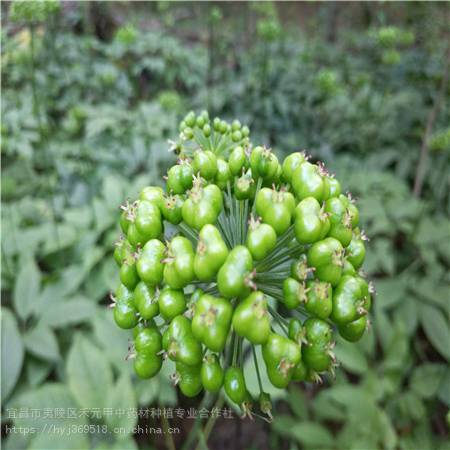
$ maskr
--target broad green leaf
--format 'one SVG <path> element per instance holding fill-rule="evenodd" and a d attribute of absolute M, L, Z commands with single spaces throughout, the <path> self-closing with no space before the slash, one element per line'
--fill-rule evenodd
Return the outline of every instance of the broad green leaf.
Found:
<path fill-rule="evenodd" d="M 124 439 L 120 439 L 120 433 L 117 438 L 118 440 L 113 443 L 107 440 L 100 441 L 92 450 L 139 450 L 136 441 L 131 437 L 125 437 Z M 154 450 L 150 447 L 148 447 L 148 450 Z"/>
<path fill-rule="evenodd" d="M 136 394 L 130 381 L 130 376 L 124 372 L 112 388 L 111 392 L 108 395 L 107 401 L 108 407 L 114 410 L 119 409 L 136 409 L 137 405 Z M 112 427 L 120 427 L 126 430 L 126 433 L 120 433 L 119 438 L 125 438 L 130 434 L 137 421 L 137 417 L 125 414 L 121 416 L 117 415 L 111 415 L 105 417 L 106 422 Z"/>
<path fill-rule="evenodd" d="M 299 421 L 288 416 L 279 415 L 273 423 L 273 428 L 284 436 L 288 436 L 294 439 L 303 445 L 308 447 L 312 447 L 316 449 L 328 448 L 332 448 L 334 440 L 330 432 L 326 428 L 315 422 L 303 421 Z"/>
<path fill-rule="evenodd" d="M 112 284 L 111 280 L 107 280 L 103 273 L 103 266 L 105 265 L 105 261 L 92 269 L 87 276 L 83 286 L 86 296 L 96 302 L 98 302 L 104 298 L 108 293 Z M 117 272 L 114 278 L 116 280 Z"/>
<path fill-rule="evenodd" d="M 438 352 L 450 362 L 450 331 L 448 322 L 440 310 L 430 305 L 422 304 L 420 308 L 421 313 L 420 318 L 422 326 L 427 336 L 431 343 Z"/>
<path fill-rule="evenodd" d="M 398 440 L 396 431 L 392 423 L 390 418 L 386 412 L 378 408 L 377 432 L 376 434 L 380 439 L 382 443 L 382 448 L 388 450 L 392 450 L 396 449 L 397 441 Z"/>
<path fill-rule="evenodd" d="M 388 317 L 387 313 L 380 308 L 379 308 L 375 300 L 374 311 L 375 316 L 374 321 L 374 327 L 376 330 L 377 337 L 379 340 L 384 351 L 388 350 L 394 331 L 392 324 Z"/>
<path fill-rule="evenodd" d="M 46 361 L 40 360 L 31 356 L 28 356 L 26 362 L 26 372 L 29 385 L 35 387 L 41 384 L 49 374 L 53 367 L 51 363 Z"/>
<path fill-rule="evenodd" d="M 35 356 L 42 359 L 50 361 L 57 361 L 59 358 L 59 352 L 58 343 L 54 333 L 48 326 L 42 323 L 38 323 L 34 328 L 27 332 L 24 336 L 24 341 L 26 349 Z"/>
<path fill-rule="evenodd" d="M 436 393 L 442 381 L 445 374 L 445 367 L 443 364 L 427 363 L 415 368 L 410 381 L 410 386 L 412 390 L 422 398 L 432 398 Z"/>
<path fill-rule="evenodd" d="M 392 335 L 388 346 L 385 351 L 385 358 L 383 363 L 385 370 L 394 370 L 403 373 L 406 360 L 408 356 L 409 350 L 409 341 L 406 335 L 404 328 L 401 323 L 398 323 Z"/>
<path fill-rule="evenodd" d="M 289 433 L 289 432 L 295 424 L 297 421 L 294 417 L 286 415 L 278 415 L 277 420 L 275 421 L 273 425 L 273 429 L 282 435 Z"/>
<path fill-rule="evenodd" d="M 24 350 L 22 339 L 18 329 L 16 319 L 10 310 L 3 307 L 1 309 L 1 398 L 3 403 L 7 398 L 14 388 L 20 374 L 23 362 Z"/>
<path fill-rule="evenodd" d="M 29 442 L 32 437 L 30 434 L 26 435 L 22 433 L 9 433 L 5 440 L 2 439 L 2 450 L 19 450 L 28 448 Z"/>
<path fill-rule="evenodd" d="M 140 406 L 144 406 L 152 404 L 154 400 L 158 398 L 158 395 L 161 391 L 161 386 L 160 377 L 156 376 L 148 380 L 139 378 L 133 381 L 133 385 L 136 391 L 137 398 Z"/>
<path fill-rule="evenodd" d="M 341 405 L 341 407 L 347 408 L 348 412 L 357 416 L 369 418 L 374 414 L 375 403 L 374 399 L 368 391 L 360 387 L 347 384 L 338 386 L 334 386 L 328 390 L 328 396 L 330 400 L 336 402 Z"/>
<path fill-rule="evenodd" d="M 27 319 L 33 311 L 35 306 L 35 302 L 39 294 L 41 279 L 41 274 L 34 260 L 32 259 L 28 259 L 21 262 L 19 271 L 16 279 L 13 299 L 15 311 L 19 317 L 23 320 Z"/>
<path fill-rule="evenodd" d="M 362 374 L 366 372 L 368 368 L 366 359 L 363 353 L 355 344 L 347 342 L 342 339 L 338 339 L 337 345 L 334 350 L 338 361 L 341 363 L 344 368 L 350 372 L 358 374 Z"/>
<path fill-rule="evenodd" d="M 159 386 L 158 399 L 158 403 L 162 405 L 172 406 L 177 404 L 177 393 L 176 389 L 173 384 L 170 380 L 171 375 L 176 371 L 174 361 L 166 360 L 161 370 L 158 375 Z"/>
<path fill-rule="evenodd" d="M 380 239 L 374 240 L 374 244 L 371 248 L 371 251 L 376 258 L 376 267 L 384 271 L 389 274 L 393 274 L 395 269 L 395 263 L 394 254 L 391 243 L 388 239 Z"/>
<path fill-rule="evenodd" d="M 92 212 L 88 205 L 83 205 L 83 206 L 65 209 L 64 214 L 65 221 L 69 224 L 74 226 L 77 228 L 87 228 L 90 226 L 92 219 Z"/>
<path fill-rule="evenodd" d="M 54 411 L 57 409 L 66 411 L 71 408 L 76 412 L 78 411 L 77 405 L 66 386 L 58 383 L 48 383 L 37 389 L 33 389 L 20 395 L 9 407 L 18 409 L 22 408 L 30 410 L 35 409 L 41 411 L 40 417 L 32 417 L 30 412 L 27 417 L 14 420 L 16 426 L 21 427 L 35 428 L 37 432 L 33 435 L 29 448 L 31 449 L 62 450 L 66 449 L 89 448 L 88 435 L 84 433 L 73 433 L 68 437 L 69 431 L 72 426 L 82 425 L 86 424 L 86 419 L 76 414 L 76 418 L 69 418 L 66 413 L 65 417 L 44 417 L 43 411 L 48 408 Z M 58 427 L 59 433 L 53 433 L 45 430 L 51 430 L 53 427 Z"/>
<path fill-rule="evenodd" d="M 96 246 L 92 245 L 86 249 L 83 255 L 83 269 L 86 274 L 92 270 L 96 265 L 104 259 L 106 249 Z"/>
<path fill-rule="evenodd" d="M 117 215 L 113 214 L 104 200 L 97 197 L 98 198 L 94 198 L 92 206 L 94 211 L 94 218 L 95 228 L 97 232 L 102 232 L 113 225 L 115 220 L 117 219 Z"/>
<path fill-rule="evenodd" d="M 113 375 L 110 365 L 103 351 L 101 351 L 94 345 L 79 333 L 75 338 L 67 359 L 66 367 L 66 371 L 69 387 L 72 394 L 79 406 L 85 408 L 102 408 L 107 406 L 108 402 L 108 396 L 111 392 Z M 110 341 L 108 345 L 113 345 Z"/>
<path fill-rule="evenodd" d="M 415 283 L 411 283 L 409 288 L 414 294 L 421 302 L 425 301 L 434 304 L 434 305 L 442 308 L 444 312 L 449 312 L 448 290 L 448 286 L 442 284 L 435 280 L 430 277 L 426 278 L 422 277 Z"/>
<path fill-rule="evenodd" d="M 117 210 L 123 201 L 124 198 L 123 193 L 123 186 L 120 178 L 113 174 L 110 174 L 103 179 L 102 189 L 102 193 L 108 207 L 113 210 Z"/>
<path fill-rule="evenodd" d="M 65 224 L 59 224 L 58 223 L 56 227 L 53 223 L 48 223 L 47 234 L 45 238 L 43 250 L 43 254 L 46 255 L 65 249 L 69 247 L 75 243 L 77 238 L 77 232 L 75 228 L 69 225 Z"/>
<path fill-rule="evenodd" d="M 397 304 L 401 301 L 405 301 L 405 284 L 401 279 L 391 278 L 389 279 L 377 280 L 375 285 L 377 290 L 376 301 L 379 307 L 386 309 L 391 307 Z"/>
<path fill-rule="evenodd" d="M 371 435 L 367 435 L 360 430 L 353 422 L 347 422 L 344 426 L 339 432 L 336 437 L 336 443 L 335 448 L 349 450 L 373 450 L 377 449 L 376 437 Z"/>
<path fill-rule="evenodd" d="M 119 278 L 116 264 L 113 259 L 114 258 L 109 258 L 103 262 L 101 267 L 102 275 L 101 281 L 104 288 L 109 291 L 112 291 L 116 289 L 119 282 Z"/>
<path fill-rule="evenodd" d="M 83 281 L 86 275 L 86 272 L 81 264 L 73 264 L 63 269 L 57 282 L 56 282 L 61 288 L 60 290 L 62 295 L 66 296 L 71 294 L 75 292 Z"/>
<path fill-rule="evenodd" d="M 304 394 L 302 390 L 297 387 L 293 385 L 289 389 L 289 391 L 287 396 L 289 405 L 292 410 L 298 418 L 305 420 L 308 416 L 307 405 L 307 401 Z"/>
<path fill-rule="evenodd" d="M 121 329 L 115 324 L 111 310 L 105 308 L 105 311 L 100 310 L 94 318 L 92 323 L 94 328 L 94 337 L 96 342 L 101 349 L 103 354 L 119 371 L 127 370 L 131 373 L 133 369 L 133 365 L 131 360 L 125 361 L 128 350 L 128 341 L 132 338 L 132 334 Z"/>
<path fill-rule="evenodd" d="M 60 298 L 60 302 L 53 306 L 42 316 L 41 323 L 45 324 L 53 328 L 58 328 L 89 321 L 95 316 L 97 309 L 96 305 L 91 301 L 81 296 L 78 296 L 66 301 Z"/>
<path fill-rule="evenodd" d="M 346 413 L 344 408 L 339 404 L 331 400 L 328 394 L 328 390 L 320 390 L 316 396 L 314 397 L 312 405 L 314 413 L 314 417 L 324 420 L 343 421 L 346 417 Z"/>
<path fill-rule="evenodd" d="M 423 402 L 419 396 L 415 393 L 411 391 L 407 391 L 398 398 L 397 403 L 399 409 L 401 413 L 401 416 L 410 418 L 415 421 L 419 421 L 423 419 L 426 410 Z"/>
<path fill-rule="evenodd" d="M 450 407 L 450 367 L 447 367 L 447 369 L 442 379 L 442 381 L 437 394 L 439 399 L 445 404 L 449 407 Z"/>
<path fill-rule="evenodd" d="M 409 337 L 414 334 L 417 328 L 419 319 L 418 315 L 419 315 L 418 301 L 412 297 L 408 298 L 407 296 L 406 300 L 401 303 L 395 308 L 394 315 L 394 322 L 402 323 Z"/>

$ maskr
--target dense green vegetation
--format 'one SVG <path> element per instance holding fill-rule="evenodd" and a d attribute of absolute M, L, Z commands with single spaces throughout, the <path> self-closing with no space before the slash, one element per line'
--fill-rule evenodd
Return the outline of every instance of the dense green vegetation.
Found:
<path fill-rule="evenodd" d="M 269 393 L 276 399 L 274 424 L 247 428 L 249 439 L 229 445 L 251 449 L 255 432 L 271 435 L 262 441 L 268 448 L 405 449 L 449 449 L 450 353 L 449 301 L 450 231 L 450 112 L 448 3 L 371 4 L 359 23 L 349 24 L 341 8 L 342 23 L 330 35 L 331 4 L 316 5 L 310 11 L 293 4 L 309 18 L 300 29 L 284 18 L 290 12 L 269 3 L 241 4 L 172 4 L 161 2 L 124 5 L 16 2 L 6 5 L 2 33 L 2 403 L 2 424 L 43 427 L 45 419 L 8 419 L 6 408 L 80 407 L 197 406 L 199 402 L 187 403 L 172 387 L 166 370 L 152 381 L 136 380 L 131 364 L 124 364 L 128 337 L 114 326 L 107 294 L 116 287 L 118 277 L 111 251 L 118 234 L 118 208 L 124 197 L 135 198 L 143 185 L 162 184 L 162 176 L 175 161 L 167 143 L 186 111 L 208 109 L 212 115 L 238 119 L 250 126 L 254 142 L 268 143 L 279 156 L 305 148 L 317 160 L 323 160 L 357 199 L 365 232 L 370 237 L 365 268 L 377 289 L 372 316 L 372 331 L 356 346 L 340 341 L 335 351 L 342 364 L 335 380 L 328 379 L 323 386 L 295 384 L 288 393 L 274 389 Z M 69 439 L 45 435 L 11 435 L 4 448 L 129 448 L 165 445 L 162 439 L 76 434 Z M 136 417 L 108 417 L 107 425 L 132 427 Z M 83 417 L 57 421 L 59 425 L 98 423 Z M 173 437 L 181 445 L 193 422 L 185 421 L 182 434 Z M 211 449 L 224 445 L 210 438 Z"/>

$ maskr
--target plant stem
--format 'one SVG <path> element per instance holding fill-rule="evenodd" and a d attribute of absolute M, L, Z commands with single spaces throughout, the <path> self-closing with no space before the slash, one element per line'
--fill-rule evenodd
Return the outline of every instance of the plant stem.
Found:
<path fill-rule="evenodd" d="M 207 441 L 212 430 L 218 417 L 217 413 L 214 415 L 210 415 L 210 416 L 202 432 L 201 433 L 201 441 L 202 439 L 201 445 L 202 443 L 205 448 L 207 448 Z M 219 410 L 223 407 L 224 403 L 224 398 L 220 393 L 212 409 L 219 409 Z M 198 445 L 197 444 L 196 450 L 201 450 L 200 441 Z"/>
<path fill-rule="evenodd" d="M 232 366 L 236 366 L 238 349 L 239 339 L 234 333 L 233 349 Z"/>
<path fill-rule="evenodd" d="M 288 335 L 287 329 L 283 321 L 284 319 L 271 307 L 269 305 L 268 309 L 272 316 L 273 316 L 280 326 L 287 337 Z"/>
<path fill-rule="evenodd" d="M 260 392 L 264 392 L 263 391 L 262 383 L 260 375 L 259 366 L 257 359 L 255 347 L 256 346 L 252 345 L 252 349 L 253 357 L 257 375 L 258 383 L 260 391 Z"/>
<path fill-rule="evenodd" d="M 197 415 L 195 419 L 194 424 L 186 440 L 183 445 L 182 444 L 181 450 L 187 450 L 190 448 L 196 437 L 198 432 L 201 425 L 201 419 L 199 415 Z M 200 404 L 198 408 L 198 410 L 202 410 L 202 409 L 207 407 L 210 402 L 211 398 L 209 394 L 205 394 L 205 395 Z"/>
<path fill-rule="evenodd" d="M 176 449 L 172 434 L 169 432 L 170 424 L 168 418 L 163 414 L 161 418 L 162 425 L 164 433 L 164 437 L 167 449 L 170 450 L 176 450 Z"/>
<path fill-rule="evenodd" d="M 182 221 L 179 225 L 178 223 L 178 227 L 185 236 L 195 244 L 198 242 L 198 236 L 188 225 L 183 222 Z"/>
<path fill-rule="evenodd" d="M 251 212 L 252 215 L 255 216 L 256 208 L 256 199 L 257 195 L 260 190 L 262 185 L 262 181 L 263 181 L 261 177 L 259 177 L 257 181 L 257 185 L 256 187 L 254 199 Z"/>

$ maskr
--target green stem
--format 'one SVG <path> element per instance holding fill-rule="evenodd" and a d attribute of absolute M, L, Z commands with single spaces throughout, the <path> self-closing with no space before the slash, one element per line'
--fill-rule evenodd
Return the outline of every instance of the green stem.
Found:
<path fill-rule="evenodd" d="M 249 211 L 249 201 L 247 198 L 244 203 L 244 225 L 243 223 L 244 229 L 244 237 L 243 239 L 245 243 L 247 239 L 248 229 L 247 223 L 249 218 L 248 209 Z"/>
<path fill-rule="evenodd" d="M 190 431 L 186 440 L 180 450 L 186 450 L 190 449 L 198 433 L 201 426 L 201 419 L 198 414 L 195 419 L 194 424 Z M 209 394 L 205 394 L 197 410 L 201 410 L 207 407 L 210 403 L 211 398 Z"/>
<path fill-rule="evenodd" d="M 261 177 L 259 177 L 257 181 L 257 184 L 255 192 L 254 200 L 251 213 L 254 217 L 255 216 L 256 208 L 256 199 L 257 195 L 260 190 L 262 186 L 262 183 L 263 181 Z"/>
<path fill-rule="evenodd" d="M 217 413 L 216 415 L 210 415 L 210 416 L 203 430 L 202 435 L 202 443 L 207 449 L 207 441 L 212 430 L 218 417 Z M 220 410 L 223 406 L 225 401 L 223 396 L 219 394 L 219 395 L 216 402 L 213 407 L 213 409 L 216 409 Z M 196 446 L 196 450 L 201 450 L 200 443 Z"/>
<path fill-rule="evenodd" d="M 232 366 L 233 360 L 234 347 L 236 338 L 236 334 L 233 330 L 230 340 L 230 344 L 228 353 L 227 358 L 227 367 L 228 367 Z"/>
<path fill-rule="evenodd" d="M 261 378 L 260 374 L 259 365 L 257 359 L 255 347 L 256 346 L 252 345 L 252 349 L 253 357 L 257 375 L 258 383 L 260 391 L 261 392 L 263 392 L 263 390 Z"/>
<path fill-rule="evenodd" d="M 178 227 L 182 233 L 194 243 L 196 244 L 198 241 L 198 237 L 197 233 L 192 230 L 193 229 L 183 222 L 182 221 L 179 225 L 178 223 Z"/>
<path fill-rule="evenodd" d="M 238 350 L 239 338 L 238 338 L 234 335 L 233 349 L 232 366 L 235 367 L 237 362 L 237 356 Z"/>
<path fill-rule="evenodd" d="M 268 309 L 271 314 L 275 319 L 279 325 L 280 327 L 286 335 L 287 336 L 288 336 L 288 332 L 286 326 L 283 322 L 284 318 L 281 317 L 273 308 L 269 306 Z"/>
<path fill-rule="evenodd" d="M 243 367 L 244 358 L 243 345 L 243 338 L 240 337 L 239 340 L 239 363 L 240 367 Z"/>
<path fill-rule="evenodd" d="M 164 433 L 164 437 L 167 449 L 170 450 L 176 450 L 176 449 L 172 434 L 169 432 L 170 424 L 168 419 L 163 413 L 161 420 Z"/>
<path fill-rule="evenodd" d="M 225 223 L 226 218 L 224 213 L 223 212 L 219 215 L 217 223 L 219 230 L 224 238 L 225 242 L 230 249 L 232 248 L 232 244 L 231 239 L 228 232 L 229 231 L 227 226 Z"/>

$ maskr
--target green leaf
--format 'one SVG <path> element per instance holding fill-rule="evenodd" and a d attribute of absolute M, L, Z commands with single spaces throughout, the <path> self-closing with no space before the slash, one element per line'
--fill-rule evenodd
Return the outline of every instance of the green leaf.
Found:
<path fill-rule="evenodd" d="M 419 307 L 421 312 L 420 317 L 422 327 L 431 343 L 438 352 L 450 362 L 450 333 L 448 321 L 445 318 L 443 313 L 438 309 L 429 305 L 423 304 Z"/>
<path fill-rule="evenodd" d="M 378 338 L 384 351 L 388 350 L 394 331 L 392 324 L 388 317 L 388 314 L 378 306 L 375 301 L 374 310 L 375 319 L 374 322 L 374 326 Z"/>
<path fill-rule="evenodd" d="M 35 300 L 39 294 L 41 279 L 41 274 L 34 260 L 32 259 L 28 259 L 21 262 L 19 272 L 16 279 L 13 300 L 14 308 L 17 314 L 22 320 L 26 320 L 34 310 Z"/>
<path fill-rule="evenodd" d="M 396 431 L 388 415 L 384 410 L 378 409 L 378 419 L 376 424 L 377 428 L 375 434 L 376 436 L 381 438 L 382 444 L 382 448 L 388 450 L 394 450 L 397 445 L 397 440 L 398 440 Z"/>
<path fill-rule="evenodd" d="M 28 381 L 30 385 L 35 387 L 39 385 L 43 382 L 50 372 L 53 366 L 50 362 L 43 361 L 28 355 L 26 362 L 26 372 Z"/>
<path fill-rule="evenodd" d="M 136 394 L 130 381 L 130 376 L 124 372 L 112 388 L 112 390 L 109 394 L 107 399 L 108 407 L 113 409 L 113 411 L 117 409 L 133 409 L 137 408 Z M 121 416 L 113 414 L 105 417 L 106 423 L 112 427 L 122 427 L 126 432 L 124 433 L 120 433 L 119 437 L 124 439 L 131 433 L 132 429 L 137 423 L 137 417 L 125 414 Z"/>
<path fill-rule="evenodd" d="M 108 402 L 108 396 L 111 392 L 113 375 L 110 365 L 104 353 L 95 346 L 80 334 L 77 334 L 67 359 L 66 370 L 69 387 L 76 401 L 80 407 L 87 408 L 101 408 L 107 406 Z M 110 341 L 108 345 L 112 345 Z"/>
<path fill-rule="evenodd" d="M 35 356 L 42 359 L 50 361 L 57 361 L 59 358 L 59 350 L 57 341 L 53 331 L 46 325 L 42 323 L 38 323 L 32 330 L 27 332 L 24 337 L 24 341 L 26 349 Z"/>
<path fill-rule="evenodd" d="M 412 390 L 422 398 L 432 398 L 436 393 L 442 381 L 445 374 L 445 366 L 442 364 L 426 363 L 415 368 L 410 381 L 410 386 Z"/>
<path fill-rule="evenodd" d="M 312 447 L 316 449 L 325 448 L 332 448 L 334 444 L 333 438 L 330 432 L 326 428 L 315 422 L 307 421 L 301 422 L 289 416 L 283 415 L 279 415 L 273 423 L 273 428 L 282 435 L 286 435 L 294 439 L 303 445 Z"/>
<path fill-rule="evenodd" d="M 448 367 L 442 379 L 442 381 L 437 394 L 439 399 L 445 404 L 449 407 L 450 407 L 450 367 Z"/>
<path fill-rule="evenodd" d="M 34 428 L 36 431 L 33 435 L 31 442 L 28 448 L 33 449 L 59 450 L 81 448 L 89 448 L 88 434 L 83 433 L 73 433 L 68 437 L 69 431 L 72 426 L 82 425 L 86 424 L 86 419 L 76 414 L 76 418 L 60 417 L 45 417 L 41 412 L 40 417 L 32 417 L 30 413 L 25 417 L 14 420 L 16 427 L 23 427 Z M 48 408 L 53 411 L 58 410 L 67 410 L 71 408 L 77 411 L 76 405 L 74 400 L 66 386 L 58 383 L 48 383 L 37 389 L 33 389 L 22 394 L 8 406 L 12 408 L 43 411 Z M 56 427 L 61 431 L 57 433 L 53 433 L 49 431 L 52 427 Z"/>
<path fill-rule="evenodd" d="M 422 420 L 425 415 L 425 409 L 424 404 L 420 397 L 411 391 L 407 391 L 398 398 L 397 403 L 401 413 L 401 416 L 409 417 L 413 420 L 418 421 Z"/>
<path fill-rule="evenodd" d="M 402 279 L 394 278 L 392 279 L 385 279 L 376 281 L 376 289 L 377 291 L 376 300 L 378 304 L 381 308 L 386 309 L 391 307 L 397 304 L 404 299 L 405 285 Z"/>
<path fill-rule="evenodd" d="M 24 349 L 22 339 L 18 329 L 16 319 L 12 313 L 7 309 L 3 307 L 1 309 L 1 399 L 3 403 L 7 398 L 14 388 L 19 377 L 23 363 Z"/>
<path fill-rule="evenodd" d="M 334 351 L 338 360 L 347 371 L 357 374 L 362 374 L 366 372 L 368 368 L 366 359 L 362 351 L 355 345 L 344 340 L 339 338 L 336 346 Z"/>
<path fill-rule="evenodd" d="M 139 402 L 139 405 L 143 406 L 151 404 L 158 396 L 161 390 L 159 376 L 154 377 L 149 380 L 139 379 L 135 380 L 133 384 L 135 388 L 137 397 Z"/>
<path fill-rule="evenodd" d="M 19 433 L 8 433 L 10 434 L 6 437 L 6 441 L 2 439 L 2 450 L 16 450 L 29 448 L 28 447 L 31 437 L 31 434 L 26 435 Z"/>
<path fill-rule="evenodd" d="M 158 401 L 159 405 L 165 405 L 172 406 L 177 404 L 177 391 L 172 382 L 170 382 L 170 377 L 175 371 L 175 363 L 167 359 L 157 377 L 159 382 Z"/>
<path fill-rule="evenodd" d="M 410 289 L 419 300 L 428 302 L 442 308 L 445 312 L 449 313 L 448 290 L 448 286 L 442 284 L 430 277 L 428 278 L 422 277 L 414 283 L 410 283 Z"/>
<path fill-rule="evenodd" d="M 58 328 L 89 321 L 95 316 L 97 309 L 96 304 L 81 296 L 65 301 L 62 299 L 42 316 L 41 322 L 53 328 Z"/>
<path fill-rule="evenodd" d="M 92 208 L 93 206 L 94 211 L 95 231 L 102 232 L 114 224 L 115 216 L 108 207 L 106 202 L 102 199 L 96 197 L 93 201 Z"/>
<path fill-rule="evenodd" d="M 401 322 L 405 328 L 407 334 L 410 336 L 414 334 L 417 328 L 419 319 L 418 315 L 419 311 L 418 304 L 417 300 L 412 298 L 407 301 L 403 302 L 395 308 L 394 315 L 394 322 L 400 323 Z"/>
<path fill-rule="evenodd" d="M 48 255 L 66 248 L 69 247 L 75 243 L 77 238 L 77 232 L 75 228 L 66 224 L 58 224 L 56 228 L 54 224 L 50 223 L 49 222 L 48 226 L 43 249 L 42 251 L 44 255 Z"/>
<path fill-rule="evenodd" d="M 117 210 L 123 201 L 123 186 L 120 179 L 114 174 L 110 174 L 103 179 L 102 192 L 104 198 L 109 208 L 113 210 Z"/>
<path fill-rule="evenodd" d="M 404 366 L 409 353 L 409 342 L 406 333 L 402 324 L 398 323 L 392 334 L 389 344 L 386 349 L 385 352 L 384 366 L 385 370 L 389 370 L 398 371 L 402 373 L 404 372 Z"/>
<path fill-rule="evenodd" d="M 131 332 L 124 331 L 117 326 L 114 321 L 112 311 L 108 309 L 109 310 L 99 311 L 93 320 L 94 336 L 96 342 L 108 360 L 120 371 L 127 370 L 131 373 L 132 369 L 132 365 L 131 360 L 125 363 L 125 359 L 128 349 L 128 341 L 132 336 Z"/>
<path fill-rule="evenodd" d="M 289 387 L 288 400 L 290 407 L 297 417 L 304 420 L 308 417 L 307 405 L 307 401 L 304 394 L 302 390 L 295 386 Z"/>
<path fill-rule="evenodd" d="M 346 417 L 346 413 L 342 406 L 331 400 L 327 390 L 322 390 L 314 397 L 312 406 L 314 411 L 315 418 L 318 418 L 324 420 L 343 421 Z"/>
<path fill-rule="evenodd" d="M 127 437 L 123 439 L 120 439 L 120 433 L 118 436 L 118 440 L 113 443 L 107 440 L 102 441 L 97 444 L 92 450 L 139 450 L 136 441 L 131 437 Z M 153 450 L 153 448 L 148 446 L 149 450 Z"/>
<path fill-rule="evenodd" d="M 59 280 L 56 283 L 60 288 L 61 295 L 65 296 L 74 293 L 78 289 L 80 285 L 83 281 L 86 275 L 86 271 L 84 270 L 83 266 L 76 264 L 67 267 L 62 270 Z"/>

